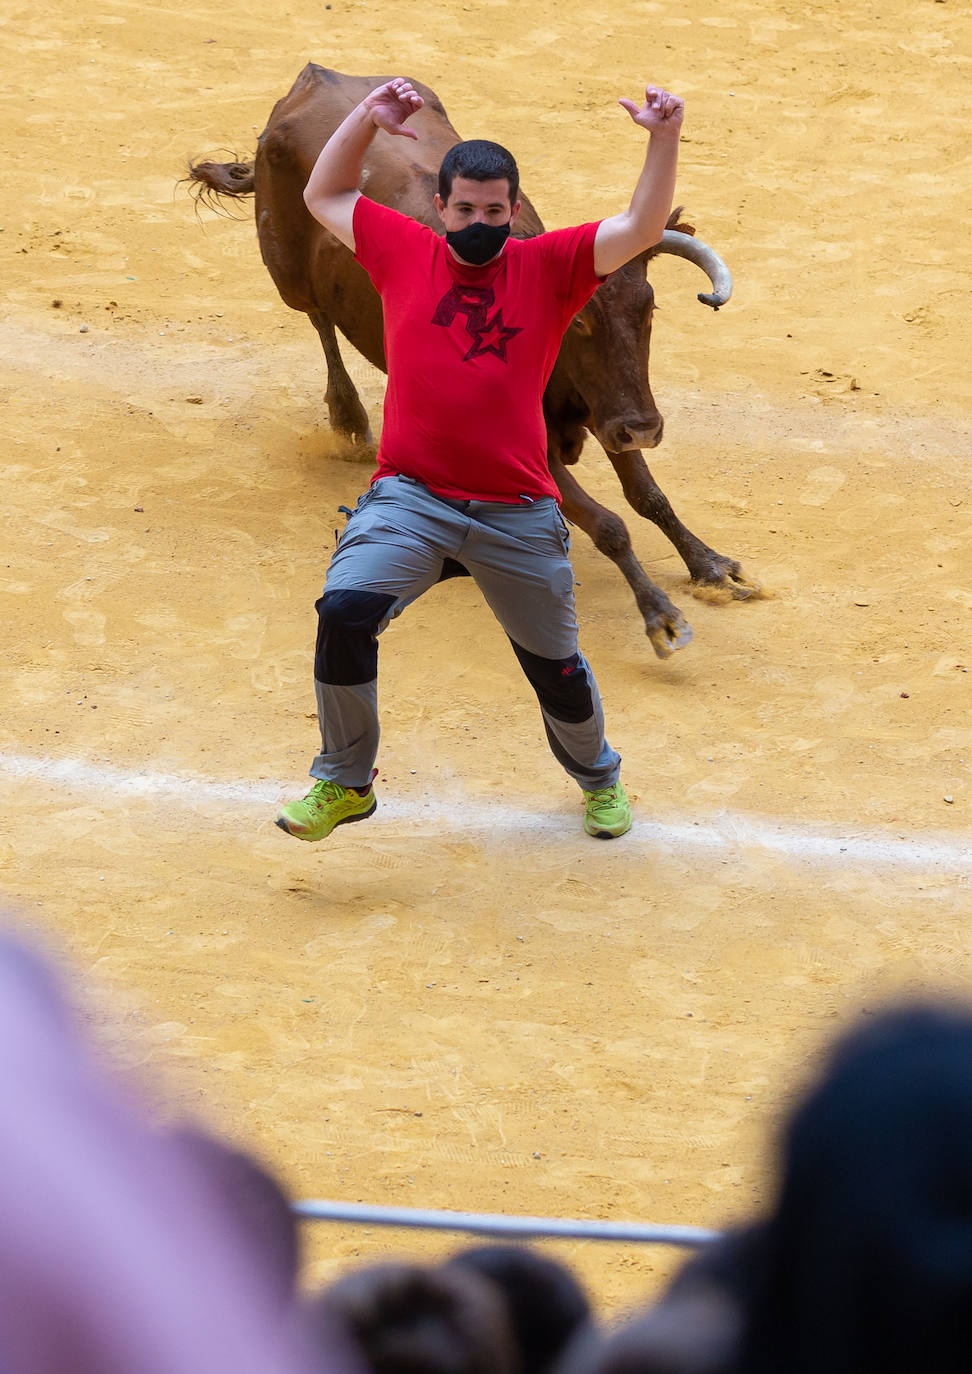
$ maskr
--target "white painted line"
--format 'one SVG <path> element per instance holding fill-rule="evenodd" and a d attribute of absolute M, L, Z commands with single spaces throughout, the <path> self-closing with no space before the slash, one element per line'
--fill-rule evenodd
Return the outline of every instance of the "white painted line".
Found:
<path fill-rule="evenodd" d="M 972 840 L 963 836 L 844 831 L 836 827 L 808 826 L 723 812 L 699 820 L 646 818 L 636 813 L 635 828 L 623 839 L 624 853 L 635 847 L 678 851 L 701 850 L 732 855 L 750 848 L 764 848 L 793 860 L 834 865 L 845 863 L 874 867 L 901 867 L 919 870 L 946 869 L 958 876 L 972 871 Z M 289 784 L 222 781 L 188 775 L 126 770 L 73 758 L 48 758 L 0 753 L 0 776 L 55 783 L 84 793 L 101 793 L 105 804 L 131 797 L 158 798 L 194 806 L 269 808 L 301 792 L 300 778 Z M 447 808 L 430 801 L 418 804 L 382 794 L 373 826 L 389 829 L 418 818 L 432 821 L 440 833 L 455 831 L 508 843 L 511 836 L 542 835 L 545 844 L 560 840 L 575 848 L 582 839 L 558 813 L 537 814 L 496 802 L 477 802 L 467 798 Z"/>
<path fill-rule="evenodd" d="M 169 800 L 176 798 L 188 804 L 228 803 L 247 806 L 271 806 L 286 798 L 292 791 L 272 783 L 222 782 L 191 775 L 166 774 L 143 770 L 128 771 L 106 764 L 96 764 L 73 758 L 42 758 L 24 755 L 0 754 L 0 775 L 54 782 L 79 791 L 108 793 L 112 797 L 160 797 Z"/>

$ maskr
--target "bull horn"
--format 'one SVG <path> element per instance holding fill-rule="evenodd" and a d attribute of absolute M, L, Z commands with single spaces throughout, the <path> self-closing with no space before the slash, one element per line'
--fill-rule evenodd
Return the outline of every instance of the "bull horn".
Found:
<path fill-rule="evenodd" d="M 665 229 L 659 246 L 654 250 L 656 254 L 669 253 L 692 262 L 705 272 L 713 286 L 712 294 L 698 293 L 698 300 L 716 310 L 728 301 L 732 292 L 732 278 L 729 270 L 716 252 L 703 242 L 692 236 L 679 231 Z"/>

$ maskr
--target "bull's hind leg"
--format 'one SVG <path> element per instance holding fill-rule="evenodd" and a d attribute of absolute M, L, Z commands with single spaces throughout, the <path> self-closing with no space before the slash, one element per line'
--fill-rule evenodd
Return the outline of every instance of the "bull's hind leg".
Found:
<path fill-rule="evenodd" d="M 691 641 L 694 633 L 684 617 L 663 591 L 648 578 L 634 554 L 627 529 L 620 517 L 600 505 L 587 494 L 560 460 L 550 455 L 548 465 L 561 494 L 564 516 L 586 532 L 599 551 L 616 563 L 633 591 L 637 605 L 644 619 L 646 633 L 656 654 L 664 659 Z"/>
<path fill-rule="evenodd" d="M 639 450 L 608 454 L 620 479 L 625 497 L 636 512 L 656 524 L 673 544 L 685 562 L 691 578 L 693 594 L 707 600 L 721 600 L 758 598 L 763 594 L 759 584 L 746 577 L 738 561 L 714 551 L 688 530 L 676 516 L 668 500 L 655 481 Z"/>
<path fill-rule="evenodd" d="M 346 370 L 339 348 L 334 326 L 330 319 L 320 312 L 308 315 L 321 340 L 327 366 L 328 378 L 325 400 L 328 406 L 331 428 L 355 443 L 373 444 L 373 437 L 368 417 L 352 381 Z"/>

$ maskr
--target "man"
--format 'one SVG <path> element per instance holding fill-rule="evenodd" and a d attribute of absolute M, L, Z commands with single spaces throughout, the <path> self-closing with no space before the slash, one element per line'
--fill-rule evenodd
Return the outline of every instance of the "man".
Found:
<path fill-rule="evenodd" d="M 282 807 L 276 823 L 291 835 L 310 842 L 327 837 L 336 825 L 364 819 L 377 809 L 372 783 L 379 736 L 377 705 L 377 636 L 392 618 L 442 577 L 444 562 L 458 563 L 476 579 L 538 697 L 551 752 L 583 790 L 587 834 L 615 838 L 631 828 L 630 807 L 619 779 L 620 757 L 607 742 L 597 684 L 578 646 L 568 534 L 547 464 L 542 399 L 565 330 L 605 276 L 660 240 L 671 209 L 683 103 L 669 92 L 648 86 L 643 106 L 621 99 L 634 122 L 650 134 L 645 163 L 627 210 L 608 219 L 523 240 L 508 238 L 520 208 L 517 165 L 505 148 L 480 140 L 456 144 L 443 159 L 434 205 L 446 231 L 444 240 L 427 227 L 369 199 L 360 191 L 365 154 L 377 132 L 416 139 L 406 122 L 424 103 L 407 79 L 395 78 L 372 91 L 347 117 L 322 149 L 303 193 L 308 210 L 361 262 L 382 298 L 388 378 L 377 473 L 343 532 L 320 601 L 315 670 L 322 748 L 309 771 L 317 781 L 306 797 Z"/>

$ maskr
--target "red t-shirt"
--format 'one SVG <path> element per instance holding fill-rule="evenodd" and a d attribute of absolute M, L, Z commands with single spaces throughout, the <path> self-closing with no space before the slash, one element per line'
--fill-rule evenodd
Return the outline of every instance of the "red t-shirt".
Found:
<path fill-rule="evenodd" d="M 443 239 L 427 226 L 362 196 L 356 203 L 353 222 L 356 255 L 382 298 L 388 379 L 376 478 L 396 474 L 417 478 L 442 496 L 514 503 L 521 497 L 560 496 L 547 467 L 542 397 L 568 324 L 601 283 L 594 271 L 593 244 L 598 223 L 544 233 L 529 240 L 508 239 L 498 259 L 480 268 L 457 263 Z"/>

